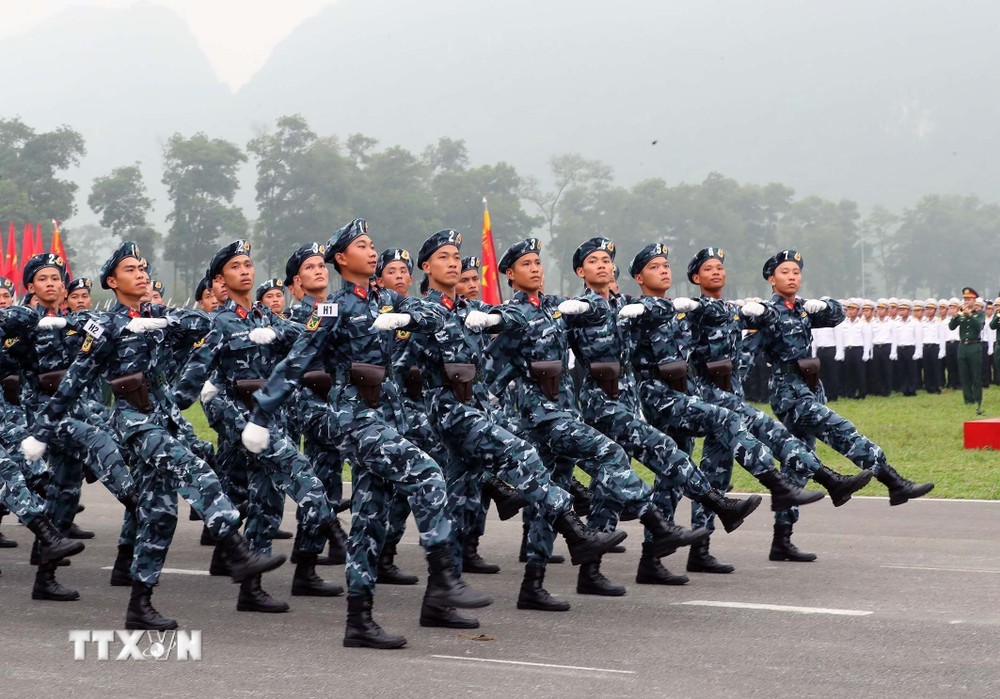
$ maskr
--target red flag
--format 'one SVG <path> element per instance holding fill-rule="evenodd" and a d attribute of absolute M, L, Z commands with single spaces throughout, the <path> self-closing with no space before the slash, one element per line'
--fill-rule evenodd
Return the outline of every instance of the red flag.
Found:
<path fill-rule="evenodd" d="M 20 279 L 17 278 L 18 262 L 15 233 L 15 225 L 12 220 L 9 225 L 9 230 L 6 254 L 3 266 L 3 275 L 15 282 L 15 288 L 20 287 Z"/>
<path fill-rule="evenodd" d="M 502 295 L 500 287 L 496 253 L 492 234 L 491 223 L 486 199 L 484 196 L 483 201 L 484 206 L 482 238 L 482 249 L 481 298 L 486 304 L 499 305 L 502 301 Z"/>
<path fill-rule="evenodd" d="M 62 257 L 65 263 L 66 274 L 72 279 L 72 273 L 66 252 L 61 239 L 61 234 L 58 226 L 59 222 L 54 220 L 55 228 L 52 239 L 51 252 L 55 253 Z"/>
<path fill-rule="evenodd" d="M 43 237 L 43 233 L 42 224 L 36 222 L 35 227 L 34 249 L 36 253 L 40 253 L 44 251 Z"/>
<path fill-rule="evenodd" d="M 17 273 L 20 281 L 23 277 L 23 273 L 24 267 L 28 260 L 35 254 L 34 247 L 34 239 L 33 228 L 30 223 L 25 223 L 22 233 L 22 243 L 20 253 L 20 265 Z M 26 286 L 23 290 L 27 291 Z"/>

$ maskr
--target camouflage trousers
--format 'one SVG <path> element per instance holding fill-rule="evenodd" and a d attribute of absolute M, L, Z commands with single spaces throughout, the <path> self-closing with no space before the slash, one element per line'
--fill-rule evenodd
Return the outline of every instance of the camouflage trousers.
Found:
<path fill-rule="evenodd" d="M 40 498 L 28 488 L 21 466 L 7 455 L 6 450 L 0 450 L 0 502 L 25 525 L 29 524 L 44 514 L 44 504 Z"/>
<path fill-rule="evenodd" d="M 209 426 L 217 433 L 217 443 L 213 467 L 222 485 L 224 491 L 242 513 L 247 511 L 248 490 L 247 471 L 244 458 L 240 458 L 237 444 L 233 442 L 225 425 L 226 411 L 223 401 L 217 398 L 202 404 Z"/>
<path fill-rule="evenodd" d="M 160 425 L 147 424 L 144 429 L 130 435 L 123 435 L 123 442 L 139 486 L 139 505 L 136 516 L 135 551 L 131 569 L 132 578 L 152 586 L 157 583 L 176 527 L 177 511 L 177 493 L 181 495 L 199 515 L 214 537 L 218 539 L 224 538 L 240 525 L 240 516 L 232 502 L 225 494 L 217 477 L 207 464 L 192 453 L 189 447 Z"/>
<path fill-rule="evenodd" d="M 813 394 L 799 376 L 774 372 L 771 378 L 771 406 L 779 420 L 796 436 L 812 448 L 817 438 L 862 469 L 870 470 L 877 475 L 888 464 L 884 453 L 879 446 L 860 433 L 852 423 L 835 412 L 825 405 L 825 398 L 821 385 L 818 394 Z M 776 514 L 776 522 L 794 524 L 798 519 L 798 507 Z M 798 473 L 788 473 L 790 479 L 798 485 L 804 485 L 805 481 Z"/>

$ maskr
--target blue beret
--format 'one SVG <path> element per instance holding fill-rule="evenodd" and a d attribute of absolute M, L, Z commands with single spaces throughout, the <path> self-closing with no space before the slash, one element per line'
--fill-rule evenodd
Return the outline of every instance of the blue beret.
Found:
<path fill-rule="evenodd" d="M 461 234 L 452 229 L 444 229 L 435 233 L 425 240 L 419 251 L 417 261 L 417 266 L 422 268 L 423 263 L 427 261 L 433 253 L 442 247 L 449 245 L 455 245 L 460 251 L 462 239 Z"/>
<path fill-rule="evenodd" d="M 220 273 L 227 262 L 236 257 L 241 255 L 245 255 L 249 256 L 252 248 L 251 242 L 244 239 L 239 239 L 229 244 L 221 249 L 213 256 L 208 269 L 207 278 L 212 281 Z"/>
<path fill-rule="evenodd" d="M 33 281 L 35 275 L 41 270 L 48 267 L 52 267 L 58 270 L 65 281 L 66 279 L 65 262 L 62 257 L 55 253 L 50 252 L 35 255 L 28 259 L 24 266 L 22 283 L 25 287 Z"/>
<path fill-rule="evenodd" d="M 461 272 L 464 273 L 471 270 L 480 270 L 482 266 L 482 262 L 480 258 L 475 256 L 470 256 L 462 259 Z"/>
<path fill-rule="evenodd" d="M 400 248 L 389 248 L 381 253 L 378 258 L 375 273 L 375 277 L 381 277 L 386 266 L 392 262 L 397 261 L 404 262 L 409 272 L 412 274 L 414 265 L 410 254 L 407 250 Z"/>
<path fill-rule="evenodd" d="M 585 260 L 590 254 L 600 251 L 606 251 L 614 261 L 615 257 L 615 244 L 609 239 L 602 237 L 595 237 L 586 241 L 578 247 L 573 256 L 572 263 L 574 271 L 582 266 Z"/>
<path fill-rule="evenodd" d="M 108 278 L 113 275 L 116 268 L 125 258 L 133 258 L 139 261 L 143 259 L 141 253 L 137 244 L 131 241 L 123 241 L 115 250 L 110 258 L 103 265 L 99 273 L 99 280 L 103 289 L 110 289 L 108 282 Z"/>
<path fill-rule="evenodd" d="M 688 281 L 694 284 L 693 276 L 697 274 L 704 263 L 711 259 L 716 259 L 724 263 L 725 261 L 725 254 L 722 248 L 712 247 L 708 247 L 698 251 L 689 263 L 687 270 Z"/>
<path fill-rule="evenodd" d="M 368 231 L 368 225 L 366 220 L 358 218 L 354 220 L 335 232 L 328 241 L 325 257 L 325 262 L 333 262 L 335 254 L 343 252 L 354 240 L 362 235 L 366 235 Z"/>
<path fill-rule="evenodd" d="M 88 278 L 79 277 L 69 282 L 66 288 L 67 294 L 83 289 L 90 291 L 92 287 L 92 281 Z"/>
<path fill-rule="evenodd" d="M 542 247 L 540 241 L 536 238 L 528 238 L 514 244 L 504 252 L 499 261 L 498 268 L 500 274 L 504 274 L 517 260 L 526 255 L 531 253 L 540 254 Z"/>
<path fill-rule="evenodd" d="M 4 289 L 8 291 L 12 296 L 15 291 L 15 287 L 14 282 L 10 279 L 6 277 L 0 277 L 0 289 Z"/>
<path fill-rule="evenodd" d="M 159 280 L 153 280 L 150 285 L 152 290 L 158 293 L 162 296 L 165 290 L 164 284 Z"/>
<path fill-rule="evenodd" d="M 205 292 L 212 288 L 212 283 L 206 278 L 202 278 L 199 282 L 196 288 L 195 293 L 195 300 L 200 301 Z"/>
<path fill-rule="evenodd" d="M 797 263 L 801 270 L 804 266 L 804 262 L 801 255 L 798 251 L 791 249 L 787 249 L 779 252 L 768 259 L 764 264 L 762 271 L 763 278 L 766 280 L 772 276 L 777 266 L 785 262 L 790 261 Z"/>
<path fill-rule="evenodd" d="M 305 260 L 314 256 L 318 256 L 323 257 L 325 262 L 327 245 L 316 242 L 310 242 L 299 247 L 288 259 L 286 263 L 284 285 L 289 286 L 293 283 L 293 279 L 298 273 Z"/>
<path fill-rule="evenodd" d="M 272 278 L 265 281 L 258 286 L 256 292 L 256 299 L 259 303 L 265 293 L 273 289 L 280 289 L 284 293 L 285 283 L 281 280 L 276 278 Z"/>
<path fill-rule="evenodd" d="M 631 261 L 629 268 L 630 276 L 634 277 L 638 275 L 647 264 L 656 257 L 662 257 L 668 260 L 668 247 L 665 243 L 659 242 L 646 245 L 640 250 Z"/>

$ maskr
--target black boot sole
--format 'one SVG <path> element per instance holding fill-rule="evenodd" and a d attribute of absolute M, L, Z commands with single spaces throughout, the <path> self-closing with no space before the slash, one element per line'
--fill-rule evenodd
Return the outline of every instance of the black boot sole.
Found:
<path fill-rule="evenodd" d="M 264 606 L 251 603 L 237 603 L 237 610 L 243 612 L 276 613 L 285 613 L 290 611 L 290 607 L 286 604 L 271 606 L 272 605 Z"/>
<path fill-rule="evenodd" d="M 519 599 L 516 606 L 520 610 L 528 610 L 548 612 L 565 612 L 571 609 L 570 603 L 564 601 L 549 604 L 532 601 L 527 601 Z"/>
<path fill-rule="evenodd" d="M 638 584 L 656 585 L 679 586 L 685 585 L 691 580 L 685 575 L 678 575 L 672 574 L 666 577 L 657 575 L 647 575 L 637 574 L 634 581 Z"/>
<path fill-rule="evenodd" d="M 602 596 L 609 597 L 619 597 L 624 596 L 628 593 L 625 587 L 606 587 L 584 586 L 578 584 L 576 590 L 577 594 L 584 595 Z"/>
<path fill-rule="evenodd" d="M 794 556 L 782 553 L 777 554 L 773 552 L 769 554 L 769 561 L 800 562 L 814 562 L 817 558 L 815 554 L 813 554 L 807 557 L 803 556 Z"/>
<path fill-rule="evenodd" d="M 472 574 L 484 574 L 489 575 L 498 574 L 500 571 L 500 567 L 492 564 L 478 564 L 463 560 L 462 570 L 463 574 L 467 573 Z"/>
<path fill-rule="evenodd" d="M 420 627 L 434 628 L 476 629 L 480 627 L 480 623 L 478 619 L 470 618 L 465 618 L 461 621 L 443 619 L 436 617 L 426 617 L 421 615 L 419 622 Z"/>
<path fill-rule="evenodd" d="M 398 649 L 403 647 L 407 644 L 405 639 L 394 639 L 387 641 L 379 641 L 367 639 L 352 639 L 344 638 L 343 643 L 343 647 L 354 648 L 391 649 Z"/>
<path fill-rule="evenodd" d="M 376 580 L 378 584 L 387 585 L 410 586 L 417 585 L 420 579 L 415 576 L 410 577 L 402 576 L 398 576 L 384 577 L 379 574 Z"/>
<path fill-rule="evenodd" d="M 147 630 L 158 631 L 173 630 L 179 628 L 179 626 L 176 620 L 164 619 L 163 622 L 155 624 L 145 624 L 140 622 L 130 621 L 125 621 L 125 630 Z"/>
<path fill-rule="evenodd" d="M 291 592 L 292 596 L 328 597 L 335 597 L 343 595 L 345 591 L 343 587 L 339 586 L 335 586 L 319 588 L 313 587 L 297 587 L 293 584 Z"/>
<path fill-rule="evenodd" d="M 52 594 L 42 591 L 32 590 L 32 600 L 49 601 L 76 601 L 80 599 L 80 595 L 78 591 L 72 591 L 72 594 Z"/>
<path fill-rule="evenodd" d="M 927 494 L 933 490 L 934 484 L 923 484 L 925 485 L 915 487 L 907 492 L 901 491 L 890 491 L 889 496 L 890 502 L 890 506 L 895 506 L 904 504 L 911 499 L 919 498 Z"/>

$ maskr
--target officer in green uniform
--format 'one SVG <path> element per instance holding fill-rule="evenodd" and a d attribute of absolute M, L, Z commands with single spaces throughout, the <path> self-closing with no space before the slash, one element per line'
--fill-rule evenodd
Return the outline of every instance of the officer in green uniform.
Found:
<path fill-rule="evenodd" d="M 949 329 L 959 329 L 958 368 L 965 405 L 977 405 L 977 415 L 981 415 L 982 391 L 982 361 L 981 336 L 985 321 L 985 314 L 981 311 L 976 311 L 974 307 L 978 294 L 971 286 L 962 289 L 963 303 L 958 312 L 949 320 Z"/>

